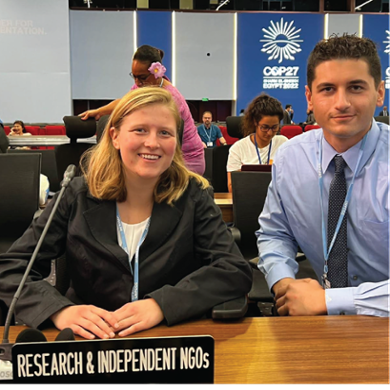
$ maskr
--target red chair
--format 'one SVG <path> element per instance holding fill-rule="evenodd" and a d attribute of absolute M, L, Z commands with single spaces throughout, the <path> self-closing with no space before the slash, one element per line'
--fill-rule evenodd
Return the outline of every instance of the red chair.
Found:
<path fill-rule="evenodd" d="M 31 133 L 31 134 L 36 136 L 37 135 L 41 135 L 39 134 L 40 132 L 40 126 L 25 126 L 26 132 Z"/>
<path fill-rule="evenodd" d="M 306 125 L 304 129 L 305 132 L 308 131 L 315 129 L 319 129 L 322 127 L 318 125 Z"/>
<path fill-rule="evenodd" d="M 48 125 L 41 129 L 45 131 L 45 135 L 66 135 L 66 130 L 64 125 Z"/>
<path fill-rule="evenodd" d="M 240 139 L 232 137 L 228 134 L 227 130 L 227 127 L 223 126 L 218 126 L 220 129 L 223 137 L 226 141 L 228 146 L 229 145 L 232 145 Z M 218 147 L 219 145 L 220 147 L 220 142 L 218 138 L 216 142 Z"/>
<path fill-rule="evenodd" d="M 10 132 L 11 127 L 9 126 L 4 126 L 4 130 L 7 136 L 9 134 Z"/>
<path fill-rule="evenodd" d="M 303 133 L 302 127 L 297 125 L 286 125 L 288 126 L 283 126 L 280 131 L 280 134 L 290 139 L 294 137 Z"/>

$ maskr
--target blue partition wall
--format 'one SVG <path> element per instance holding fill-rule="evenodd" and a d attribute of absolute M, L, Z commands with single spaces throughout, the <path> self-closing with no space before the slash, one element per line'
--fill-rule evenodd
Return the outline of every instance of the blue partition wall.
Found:
<path fill-rule="evenodd" d="M 320 14 L 283 14 L 279 13 L 255 14 L 249 14 L 241 13 L 238 18 L 238 67 L 237 72 L 238 88 L 237 111 L 246 107 L 251 100 L 262 92 L 266 93 L 280 100 L 283 106 L 287 104 L 292 104 L 294 109 L 294 122 L 303 122 L 306 118 L 307 105 L 305 95 L 307 57 L 317 42 L 323 38 L 324 24 L 324 16 Z"/>
<path fill-rule="evenodd" d="M 168 78 L 172 80 L 172 12 L 154 11 L 137 11 L 137 46 L 145 45 L 145 44 L 153 46 L 164 51 L 163 63 L 167 70 L 166 75 Z"/>
<path fill-rule="evenodd" d="M 389 106 L 390 80 L 390 68 L 389 64 L 390 54 L 390 40 L 389 15 L 383 14 L 385 15 L 365 15 L 363 19 L 363 36 L 372 39 L 376 44 L 380 56 L 382 68 L 382 79 L 385 80 L 386 94 L 386 101 L 385 105 Z M 382 108 L 377 108 L 375 115 L 378 115 Z"/>

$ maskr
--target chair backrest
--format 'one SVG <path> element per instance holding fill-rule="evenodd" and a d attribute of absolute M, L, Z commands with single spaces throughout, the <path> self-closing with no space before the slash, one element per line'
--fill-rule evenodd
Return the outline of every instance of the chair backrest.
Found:
<path fill-rule="evenodd" d="M 3 247 L 9 245 L 22 235 L 32 221 L 34 214 L 39 209 L 39 189 L 41 166 L 41 154 L 37 153 L 11 154 L 0 154 L 0 253 L 5 252 L 8 248 Z"/>
<path fill-rule="evenodd" d="M 242 253 L 245 258 L 252 258 L 258 256 L 258 251 L 256 242 L 255 231 L 259 229 L 258 218 L 263 209 L 269 185 L 271 181 L 271 172 L 235 171 L 231 173 L 233 196 L 233 216 L 234 226 L 241 232 L 241 239 L 238 244 Z"/>
<path fill-rule="evenodd" d="M 315 129 L 319 129 L 322 127 L 318 125 L 306 125 L 304 129 L 305 132 L 308 131 Z"/>
<path fill-rule="evenodd" d="M 226 145 L 213 148 L 204 148 L 205 162 L 205 171 L 203 175 L 210 182 L 213 187 L 215 192 L 228 192 L 227 181 L 227 173 L 226 168 L 229 151 L 231 145 Z"/>
<path fill-rule="evenodd" d="M 243 122 L 243 116 L 230 116 L 226 118 L 226 122 L 227 132 L 228 133 L 230 137 L 241 139 L 243 138 L 242 128 Z"/>
<path fill-rule="evenodd" d="M 55 192 L 60 191 L 60 181 L 63 179 L 58 177 L 56 162 L 55 151 L 53 150 L 29 150 L 13 149 L 9 149 L 7 153 L 14 154 L 32 154 L 37 153 L 41 154 L 42 158 L 41 163 L 41 173 L 47 176 L 49 180 L 50 186 L 50 191 Z"/>
<path fill-rule="evenodd" d="M 6 153 L 9 145 L 9 141 L 4 129 L 3 125 L 0 122 L 0 153 Z"/>
<path fill-rule="evenodd" d="M 389 125 L 389 121 L 390 117 L 388 116 L 377 116 L 376 118 L 375 116 L 375 120 L 378 122 L 381 122 Z"/>
<path fill-rule="evenodd" d="M 280 130 L 280 134 L 290 139 L 294 137 L 303 133 L 302 127 L 297 125 L 285 125 L 287 126 L 283 126 Z"/>
<path fill-rule="evenodd" d="M 64 116 L 63 119 L 66 130 L 66 134 L 71 140 L 70 144 L 64 144 L 55 147 L 55 152 L 57 168 L 57 174 L 58 178 L 62 178 L 65 171 L 69 164 L 73 164 L 78 168 L 80 163 L 80 159 L 83 153 L 94 145 L 87 143 L 78 143 L 76 139 L 85 138 L 90 138 L 96 134 L 96 119 L 91 118 L 84 120 L 77 116 Z"/>
<path fill-rule="evenodd" d="M 225 126 L 218 126 L 220 129 L 223 137 L 225 138 L 227 145 L 232 145 L 240 139 L 236 138 L 230 137 L 230 136 L 227 131 L 227 127 Z M 219 146 L 221 145 L 219 139 L 217 139 L 216 143 L 218 147 Z"/>

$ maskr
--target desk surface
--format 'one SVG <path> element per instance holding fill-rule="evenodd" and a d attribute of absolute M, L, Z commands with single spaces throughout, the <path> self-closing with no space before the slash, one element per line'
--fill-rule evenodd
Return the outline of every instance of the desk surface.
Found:
<path fill-rule="evenodd" d="M 247 318 L 232 322 L 214 322 L 210 320 L 200 320 L 168 327 L 163 325 L 137 334 L 132 337 L 147 337 L 197 335 L 212 335 L 215 340 L 215 383 L 278 383 L 282 384 L 293 383 L 389 383 L 389 318 L 361 316 L 318 316 L 316 317 L 275 317 Z M 14 341 L 17 335 L 24 327 L 12 327 L 10 333 L 10 342 Z M 49 341 L 53 341 L 58 333 L 54 328 L 44 332 Z"/>
<path fill-rule="evenodd" d="M 10 146 L 54 146 L 64 144 L 69 144 L 71 139 L 64 135 L 46 135 L 44 136 L 12 136 L 8 137 L 9 142 Z M 96 136 L 88 138 L 83 138 L 77 139 L 77 143 L 87 143 L 96 144 Z"/>
<path fill-rule="evenodd" d="M 232 193 L 215 193 L 214 195 L 215 203 L 220 207 L 222 214 L 223 220 L 226 222 L 233 222 L 233 206 Z"/>

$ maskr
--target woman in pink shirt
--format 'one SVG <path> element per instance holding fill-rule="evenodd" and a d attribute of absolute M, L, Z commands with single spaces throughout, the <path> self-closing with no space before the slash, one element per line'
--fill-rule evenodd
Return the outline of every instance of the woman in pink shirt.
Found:
<path fill-rule="evenodd" d="M 205 169 L 204 152 L 203 146 L 193 119 L 188 106 L 184 98 L 179 91 L 175 88 L 164 74 L 166 69 L 161 63 L 164 55 L 163 51 L 148 45 L 142 45 L 136 52 L 133 57 L 132 70 L 130 74 L 135 80 L 135 84 L 131 89 L 141 88 L 145 86 L 154 86 L 164 88 L 170 92 L 179 110 L 181 117 L 184 122 L 184 128 L 182 142 L 182 150 L 184 159 L 188 168 L 192 171 L 201 175 L 203 174 Z M 121 99 L 117 99 L 107 105 L 94 110 L 90 110 L 80 114 L 82 120 L 93 116 L 97 120 L 104 115 L 109 115 Z"/>

